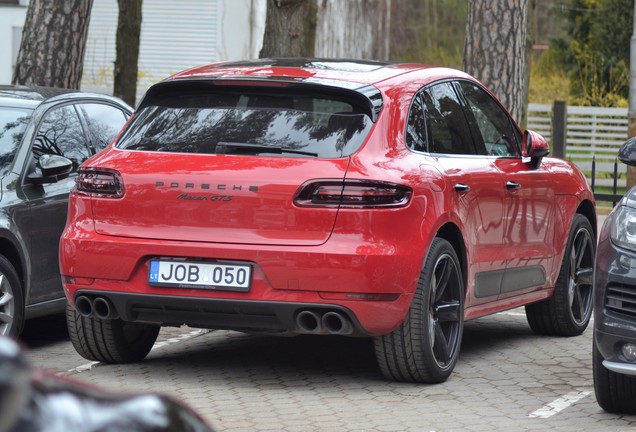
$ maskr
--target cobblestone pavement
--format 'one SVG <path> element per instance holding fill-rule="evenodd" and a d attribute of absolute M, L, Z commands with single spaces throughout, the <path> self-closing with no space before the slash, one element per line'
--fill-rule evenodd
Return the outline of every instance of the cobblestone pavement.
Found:
<path fill-rule="evenodd" d="M 153 391 L 164 393 L 185 402 L 199 412 L 218 431 L 415 431 L 419 432 L 482 431 L 636 431 L 636 416 L 623 416 L 605 413 L 596 403 L 593 391 L 591 360 L 592 326 L 580 337 L 566 338 L 537 336 L 530 331 L 522 308 L 466 322 L 461 355 L 454 373 L 445 384 L 421 385 L 390 382 L 382 378 L 375 361 L 371 339 L 306 336 L 283 338 L 224 331 L 197 330 L 185 327 L 162 329 L 158 342 L 146 360 L 138 364 L 110 365 L 86 361 L 75 352 L 68 340 L 63 315 L 29 321 L 22 340 L 34 365 L 112 390 L 128 392 Z"/>
<path fill-rule="evenodd" d="M 528 327 L 522 308 L 511 311 L 467 322 L 460 360 L 451 378 L 445 383 L 437 385 L 394 383 L 383 379 L 376 365 L 371 341 L 367 339 L 309 336 L 281 338 L 224 331 L 203 331 L 189 328 L 163 329 L 158 343 L 146 360 L 138 364 L 112 365 L 89 363 L 76 354 L 66 336 L 62 317 L 31 321 L 22 339 L 29 349 L 28 354 L 34 365 L 115 391 L 157 391 L 173 396 L 193 407 L 218 431 L 594 431 L 636 431 L 636 417 L 607 414 L 597 406 L 593 392 L 591 364 L 591 326 L 582 336 L 570 338 L 536 336 Z"/>

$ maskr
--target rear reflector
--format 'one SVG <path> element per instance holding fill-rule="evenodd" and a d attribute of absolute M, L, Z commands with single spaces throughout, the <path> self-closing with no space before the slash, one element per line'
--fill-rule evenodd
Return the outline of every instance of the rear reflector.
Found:
<path fill-rule="evenodd" d="M 341 300 L 364 301 L 393 301 L 397 300 L 401 296 L 398 294 L 390 294 L 368 293 L 349 293 L 327 292 L 319 292 L 320 297 L 325 300 Z"/>
<path fill-rule="evenodd" d="M 79 169 L 76 181 L 76 191 L 82 193 L 97 197 L 117 198 L 121 198 L 124 192 L 123 183 L 120 175 L 117 171 L 109 169 L 101 169 L 90 168 L 86 169 Z"/>
<path fill-rule="evenodd" d="M 314 180 L 304 184 L 295 195 L 294 204 L 300 207 L 341 207 L 364 208 L 387 208 L 402 207 L 407 205 L 412 195 L 411 188 L 401 185 L 380 181 L 356 180 Z"/>
<path fill-rule="evenodd" d="M 93 278 L 75 277 L 62 275 L 62 279 L 63 283 L 71 284 L 84 285 L 92 285 L 95 279 Z"/>

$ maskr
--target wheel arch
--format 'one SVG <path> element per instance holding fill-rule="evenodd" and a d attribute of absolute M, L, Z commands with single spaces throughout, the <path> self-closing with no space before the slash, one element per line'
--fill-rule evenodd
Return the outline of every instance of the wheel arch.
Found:
<path fill-rule="evenodd" d="M 26 274 L 24 270 L 25 264 L 22 255 L 14 243 L 6 237 L 0 235 L 0 255 L 3 255 L 12 265 L 17 273 L 24 292 L 25 304 L 28 296 Z"/>
<path fill-rule="evenodd" d="M 459 259 L 465 286 L 467 286 L 467 258 L 464 238 L 458 226 L 451 222 L 447 222 L 436 232 L 436 237 L 445 239 L 451 244 Z"/>
<path fill-rule="evenodd" d="M 586 199 L 581 202 L 577 208 L 576 213 L 580 214 L 587 218 L 591 225 L 593 230 L 594 237 L 596 238 L 598 234 L 597 231 L 598 230 L 596 213 L 594 204 L 590 201 Z"/>

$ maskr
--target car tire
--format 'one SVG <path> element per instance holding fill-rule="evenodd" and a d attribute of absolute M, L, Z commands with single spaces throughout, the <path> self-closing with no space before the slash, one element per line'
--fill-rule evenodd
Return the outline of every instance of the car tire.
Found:
<path fill-rule="evenodd" d="M 388 379 L 407 382 L 434 383 L 444 382 L 451 374 L 458 359 L 463 331 L 464 281 L 459 260 L 455 251 L 449 242 L 437 237 L 432 243 L 418 281 L 416 292 L 406 318 L 399 328 L 388 334 L 376 337 L 374 343 L 377 361 L 382 374 Z"/>
<path fill-rule="evenodd" d="M 66 313 L 68 330 L 71 341 L 76 351 L 83 357 L 89 360 L 111 363 L 130 363 L 143 360 L 151 350 L 158 336 L 160 326 L 126 322 L 119 319 L 104 320 L 80 315 L 72 306 L 68 305 Z"/>
<path fill-rule="evenodd" d="M 604 367 L 602 363 L 604 359 L 598 350 L 594 341 L 593 346 L 593 374 L 594 388 L 597 401 L 600 407 L 606 411 L 611 413 L 632 414 L 636 414 L 636 377 L 629 376 L 614 372 Z"/>
<path fill-rule="evenodd" d="M 567 336 L 573 336 L 580 335 L 588 326 L 593 310 L 593 291 L 592 287 L 596 242 L 593 229 L 587 218 L 580 214 L 576 214 L 571 227 L 560 271 L 553 296 L 543 301 L 525 306 L 527 320 L 532 330 L 537 334 Z"/>
<path fill-rule="evenodd" d="M 0 336 L 6 336 L 16 338 L 19 336 L 23 328 L 25 307 L 23 289 L 16 271 L 11 263 L 5 257 L 0 255 Z"/>

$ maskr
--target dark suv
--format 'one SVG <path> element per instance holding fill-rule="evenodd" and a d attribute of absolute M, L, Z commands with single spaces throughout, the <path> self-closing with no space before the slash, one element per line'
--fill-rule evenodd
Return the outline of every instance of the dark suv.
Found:
<path fill-rule="evenodd" d="M 68 195 L 75 182 L 77 168 L 83 161 L 103 148 L 115 137 L 132 112 L 131 108 L 120 100 L 109 96 L 58 89 L 8 86 L 0 86 L 0 335 L 18 336 L 26 319 L 63 311 L 66 303 L 59 274 L 58 261 L 59 239 L 66 220 Z"/>
<path fill-rule="evenodd" d="M 636 186 L 629 190 L 607 218 L 600 233 L 595 267 L 594 284 L 595 317 L 594 322 L 593 362 L 594 385 L 597 401 L 604 410 L 617 413 L 636 414 Z M 636 167 L 636 138 L 632 138 L 621 147 L 618 157 L 622 162 Z"/>

